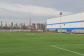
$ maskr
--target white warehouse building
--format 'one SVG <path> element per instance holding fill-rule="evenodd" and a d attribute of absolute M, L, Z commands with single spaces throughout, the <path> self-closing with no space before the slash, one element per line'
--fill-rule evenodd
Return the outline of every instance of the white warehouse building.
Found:
<path fill-rule="evenodd" d="M 84 12 L 79 13 L 70 15 L 64 16 L 59 17 L 50 19 L 47 20 L 47 25 L 46 30 L 52 31 L 65 32 L 73 32 L 80 33 L 84 33 Z"/>

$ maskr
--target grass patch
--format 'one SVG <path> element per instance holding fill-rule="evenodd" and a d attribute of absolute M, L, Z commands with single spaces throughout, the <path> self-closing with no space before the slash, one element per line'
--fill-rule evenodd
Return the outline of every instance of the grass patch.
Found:
<path fill-rule="evenodd" d="M 0 56 L 80 56 L 80 55 L 70 52 L 58 49 L 57 48 L 51 47 L 51 45 L 55 45 L 60 47 L 63 48 L 74 51 L 79 53 L 84 54 L 84 35 L 70 34 L 63 34 L 49 33 L 19 33 L 21 32 L 17 33 L 19 32 L 15 33 L 16 32 L 12 33 L 8 33 L 2 32 L 4 33 L 0 33 Z"/>

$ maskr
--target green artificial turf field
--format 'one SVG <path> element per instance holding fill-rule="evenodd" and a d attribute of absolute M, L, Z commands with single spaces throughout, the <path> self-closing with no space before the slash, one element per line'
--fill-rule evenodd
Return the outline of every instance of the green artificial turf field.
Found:
<path fill-rule="evenodd" d="M 0 56 L 84 56 L 84 35 L 74 34 L 63 34 L 49 33 L 0 33 Z"/>

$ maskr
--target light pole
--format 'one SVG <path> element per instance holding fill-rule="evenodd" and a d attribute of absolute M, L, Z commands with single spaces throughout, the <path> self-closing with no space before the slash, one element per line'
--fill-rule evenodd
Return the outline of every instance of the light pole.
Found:
<path fill-rule="evenodd" d="M 1 20 L 1 29 L 3 25 L 2 21 Z"/>
<path fill-rule="evenodd" d="M 29 18 L 29 25 L 31 29 L 31 18 Z"/>
<path fill-rule="evenodd" d="M 63 14 L 64 13 L 60 12 L 60 31 L 62 32 L 61 22 L 61 18 Z"/>
<path fill-rule="evenodd" d="M 29 27 L 31 32 L 32 30 L 32 26 L 31 23 L 32 25 L 31 21 L 31 17 L 29 17 Z"/>

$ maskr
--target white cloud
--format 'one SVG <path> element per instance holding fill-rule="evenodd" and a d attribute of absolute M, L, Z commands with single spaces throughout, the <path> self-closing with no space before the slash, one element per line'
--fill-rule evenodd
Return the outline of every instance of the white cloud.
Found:
<path fill-rule="evenodd" d="M 41 7 L 32 5 L 27 5 L 15 4 L 2 3 L 0 3 L 0 9 L 5 9 L 11 11 L 19 12 L 23 13 L 21 12 L 25 13 L 23 12 L 28 13 L 30 13 L 36 15 L 49 15 L 54 16 L 59 15 L 59 12 L 61 12 L 52 8 Z M 64 14 L 69 14 L 69 12 L 64 12 Z"/>
<path fill-rule="evenodd" d="M 32 5 L 26 5 L 16 4 L 6 3 L 2 2 L 4 3 L 0 2 L 0 21 L 3 21 L 4 25 L 7 21 L 7 23 L 13 22 L 17 23 L 17 22 L 21 23 L 25 23 L 24 22 L 28 24 L 28 22 L 29 18 L 33 19 L 32 22 L 39 23 L 37 22 L 41 23 L 42 21 L 42 23 L 46 21 L 46 19 L 51 18 L 58 16 L 60 11 L 56 10 L 52 8 L 43 7 Z M 64 15 L 70 14 L 70 12 L 61 11 L 65 14 Z"/>

